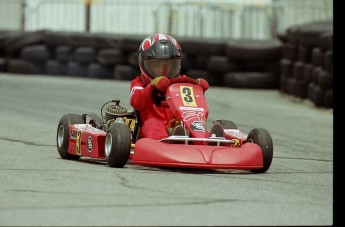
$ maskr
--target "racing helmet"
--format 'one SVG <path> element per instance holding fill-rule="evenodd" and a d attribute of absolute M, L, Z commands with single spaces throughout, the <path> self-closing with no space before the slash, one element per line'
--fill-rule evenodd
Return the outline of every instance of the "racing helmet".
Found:
<path fill-rule="evenodd" d="M 180 45 L 176 39 L 169 35 L 162 33 L 157 33 L 149 36 L 144 39 L 140 45 L 138 52 L 138 59 L 139 65 L 142 75 L 144 75 L 147 80 L 150 81 L 156 77 L 161 76 L 165 76 L 169 78 L 173 78 L 179 74 L 181 66 L 182 52 Z"/>

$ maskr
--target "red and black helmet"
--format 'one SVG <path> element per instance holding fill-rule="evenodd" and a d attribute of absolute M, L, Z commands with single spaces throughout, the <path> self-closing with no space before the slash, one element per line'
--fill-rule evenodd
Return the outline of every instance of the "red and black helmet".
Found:
<path fill-rule="evenodd" d="M 149 81 L 158 76 L 165 76 L 169 78 L 173 78 L 179 74 L 181 66 L 182 53 L 180 45 L 176 39 L 169 35 L 161 33 L 156 33 L 145 38 L 142 42 L 139 48 L 138 55 L 138 59 L 141 72 Z"/>

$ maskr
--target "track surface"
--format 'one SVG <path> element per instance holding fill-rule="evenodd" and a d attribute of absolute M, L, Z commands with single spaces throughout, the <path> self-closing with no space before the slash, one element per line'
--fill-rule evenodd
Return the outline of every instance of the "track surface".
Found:
<path fill-rule="evenodd" d="M 333 225 L 333 109 L 320 109 L 315 107 L 308 101 L 302 101 L 293 97 L 281 94 L 276 90 L 261 90 L 218 88 L 211 88 L 205 93 L 210 111 L 208 124 L 217 119 L 226 119 L 234 121 L 240 130 L 247 133 L 253 128 L 259 127 L 267 129 L 273 138 L 274 148 L 274 157 L 270 169 L 264 174 L 255 174 L 244 171 L 209 171 L 175 170 L 143 167 L 128 164 L 122 169 L 110 168 L 101 160 L 82 158 L 78 161 L 61 160 L 56 148 L 56 132 L 58 121 L 63 114 L 68 113 L 100 112 L 101 105 L 112 99 L 120 99 L 122 105 L 129 107 L 129 81 L 90 80 L 77 78 L 0 74 L 0 225 L 8 226 L 17 225 L 43 226 L 80 225 L 160 225 L 213 225 Z"/>

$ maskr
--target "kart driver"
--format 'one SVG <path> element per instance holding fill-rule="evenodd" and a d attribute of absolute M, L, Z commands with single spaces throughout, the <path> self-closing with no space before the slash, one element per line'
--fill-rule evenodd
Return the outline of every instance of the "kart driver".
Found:
<path fill-rule="evenodd" d="M 141 72 L 131 83 L 130 90 L 130 105 L 135 109 L 139 111 L 141 126 L 139 138 L 150 138 L 158 140 L 168 137 L 168 129 L 175 118 L 170 108 L 160 106 L 160 101 L 164 100 L 164 93 L 171 84 L 180 82 L 197 84 L 202 88 L 204 92 L 208 89 L 209 85 L 205 79 L 200 78 L 196 80 L 185 75 L 180 75 L 182 53 L 180 45 L 176 39 L 169 35 L 161 33 L 157 33 L 149 36 L 144 39 L 141 44 L 138 51 L 138 59 Z M 181 125 L 177 125 L 173 130 L 172 135 L 186 135 L 186 129 Z"/>

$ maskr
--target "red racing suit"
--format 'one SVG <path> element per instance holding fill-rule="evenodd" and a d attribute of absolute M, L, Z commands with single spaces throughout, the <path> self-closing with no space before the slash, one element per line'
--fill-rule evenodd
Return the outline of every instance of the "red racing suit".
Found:
<path fill-rule="evenodd" d="M 168 129 L 169 122 L 175 118 L 170 108 L 162 107 L 155 104 L 153 96 L 154 89 L 146 79 L 143 75 L 139 75 L 131 82 L 130 89 L 130 105 L 135 109 L 139 111 L 140 115 L 141 127 L 139 135 L 140 138 L 150 138 L 158 140 L 164 138 L 168 137 L 167 127 Z M 180 75 L 170 80 L 175 80 L 175 82 L 190 82 L 195 83 L 195 80 L 184 75 Z"/>

